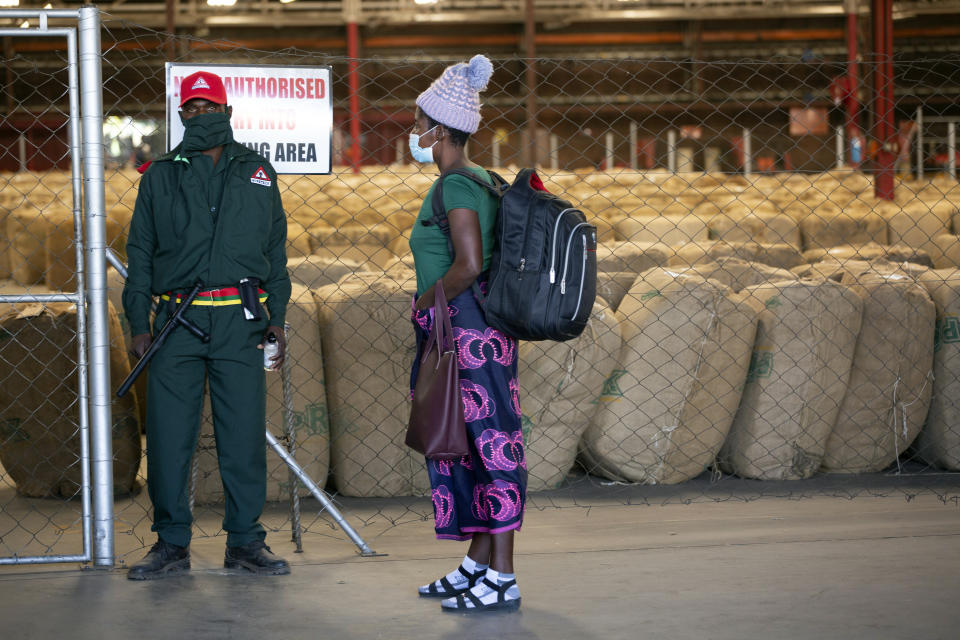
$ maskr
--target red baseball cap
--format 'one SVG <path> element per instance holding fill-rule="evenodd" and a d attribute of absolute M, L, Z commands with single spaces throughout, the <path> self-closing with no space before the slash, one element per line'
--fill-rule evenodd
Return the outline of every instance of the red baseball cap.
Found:
<path fill-rule="evenodd" d="M 217 104 L 227 104 L 227 93 L 222 80 L 218 75 L 203 71 L 199 71 L 185 77 L 182 81 L 180 89 L 180 107 L 193 98 L 201 98 Z"/>

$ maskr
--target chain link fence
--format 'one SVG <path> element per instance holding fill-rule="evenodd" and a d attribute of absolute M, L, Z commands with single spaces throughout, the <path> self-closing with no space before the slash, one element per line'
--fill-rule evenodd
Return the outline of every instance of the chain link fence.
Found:
<path fill-rule="evenodd" d="M 548 189 L 578 207 L 598 229 L 599 295 L 586 333 L 567 343 L 521 343 L 518 398 L 533 509 L 752 499 L 762 496 L 936 494 L 956 504 L 960 486 L 960 190 L 956 180 L 955 122 L 960 121 L 960 58 L 895 59 L 895 194 L 892 200 L 876 198 L 874 174 L 884 143 L 872 137 L 871 80 L 880 61 L 861 62 L 862 87 L 837 97 L 830 90 L 848 69 L 842 60 L 521 59 L 496 57 L 480 129 L 469 144 L 470 159 L 511 179 L 521 166 L 537 165 Z M 406 146 L 416 97 L 454 60 L 427 55 L 358 60 L 360 138 L 350 139 L 348 59 L 300 50 L 256 51 L 225 43 L 167 36 L 105 17 L 103 66 L 109 245 L 122 257 L 139 181 L 135 166 L 164 150 L 164 61 L 331 66 L 334 80 L 334 171 L 329 175 L 286 175 L 279 178 L 288 221 L 288 268 L 295 287 L 288 314 L 290 365 L 284 376 L 268 373 L 268 429 L 291 446 L 306 471 L 365 531 L 433 517 L 425 463 L 403 445 L 414 343 L 409 310 L 415 282 L 408 238 L 436 169 L 412 164 Z M 62 59 L 53 51 L 7 58 L 8 109 L 0 124 L 1 292 L 72 290 L 72 232 L 63 221 L 71 198 L 62 110 Z M 37 436 L 21 431 L 10 407 L 0 418 L 0 553 L 13 555 L 38 546 L 54 547 L 60 533 L 76 525 L 75 446 L 54 424 L 76 429 L 69 383 L 76 338 L 18 308 L 6 310 L 0 325 L 0 387 L 40 390 L 30 408 L 48 430 Z M 121 556 L 152 542 L 142 449 L 143 384 L 113 407 L 118 551 Z M 205 406 L 192 483 L 197 535 L 219 535 L 223 501 L 209 411 Z M 288 502 L 296 484 L 283 462 L 270 450 L 267 527 L 286 531 L 296 516 Z M 129 333 L 119 303 L 122 278 L 110 276 L 115 383 L 129 370 Z M 343 537 L 301 486 L 305 535 Z M 535 96 L 525 90 L 527 65 L 535 67 Z M 49 471 L 56 477 L 35 490 L 36 479 Z"/>

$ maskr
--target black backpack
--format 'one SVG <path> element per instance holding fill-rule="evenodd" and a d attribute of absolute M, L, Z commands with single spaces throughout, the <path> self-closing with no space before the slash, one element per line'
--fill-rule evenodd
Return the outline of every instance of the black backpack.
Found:
<path fill-rule="evenodd" d="M 453 248 L 442 193 L 443 180 L 450 175 L 461 175 L 482 186 L 500 200 L 486 296 L 475 282 L 473 288 L 489 325 L 518 340 L 545 340 L 564 341 L 577 337 L 584 330 L 595 300 L 597 276 L 596 251 L 596 228 L 587 222 L 584 215 L 568 202 L 546 191 L 534 169 L 522 169 L 511 186 L 497 173 L 488 171 L 496 186 L 491 185 L 469 170 L 462 168 L 443 173 L 433 194 L 433 216 L 421 224 L 436 224 L 447 236 L 452 256 Z"/>

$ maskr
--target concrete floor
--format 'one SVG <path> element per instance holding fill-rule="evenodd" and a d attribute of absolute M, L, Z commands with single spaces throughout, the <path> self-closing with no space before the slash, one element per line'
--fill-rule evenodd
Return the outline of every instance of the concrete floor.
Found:
<path fill-rule="evenodd" d="M 288 535 L 274 533 L 267 541 L 294 564 L 291 576 L 262 578 L 232 573 L 221 569 L 223 537 L 194 540 L 192 572 L 187 576 L 139 584 L 126 580 L 124 570 L 78 570 L 75 566 L 0 567 L 0 638 L 157 638 L 312 638 L 368 638 L 719 639 L 960 639 L 960 506 L 923 493 L 908 500 L 904 496 L 845 498 L 821 497 L 799 500 L 768 498 L 747 502 L 531 509 L 517 543 L 517 569 L 524 602 L 519 614 L 472 616 L 441 614 L 437 601 L 417 598 L 414 587 L 453 568 L 465 549 L 463 544 L 434 541 L 429 521 L 363 528 L 369 545 L 387 557 L 360 558 L 348 541 L 310 533 L 304 538 L 305 553 L 295 555 Z"/>

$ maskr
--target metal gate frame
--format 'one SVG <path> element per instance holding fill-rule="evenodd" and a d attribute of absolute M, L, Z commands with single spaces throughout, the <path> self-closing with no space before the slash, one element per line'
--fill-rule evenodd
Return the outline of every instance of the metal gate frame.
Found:
<path fill-rule="evenodd" d="M 69 143 L 72 177 L 72 205 L 77 271 L 76 293 L 0 295 L 0 302 L 11 303 L 71 302 L 77 305 L 78 357 L 78 398 L 81 453 L 81 515 L 83 552 L 75 555 L 19 556 L 0 558 L 0 565 L 92 561 L 96 567 L 112 567 L 114 563 L 113 484 L 111 429 L 110 367 L 106 279 L 106 234 L 100 32 L 99 9 L 92 5 L 75 10 L 2 10 L 0 16 L 39 20 L 36 28 L 0 29 L 0 36 L 21 37 L 64 37 L 67 41 L 69 100 Z M 48 28 L 50 18 L 77 20 L 77 27 Z M 86 218 L 85 244 L 83 236 L 83 214 Z"/>

